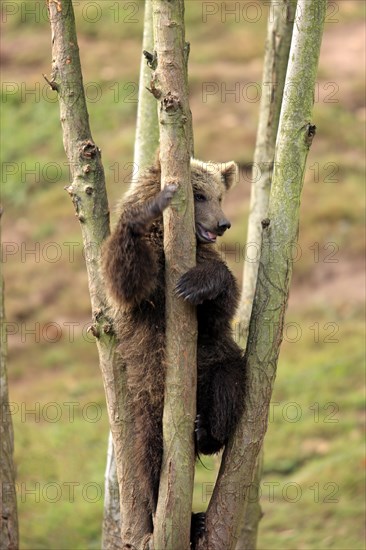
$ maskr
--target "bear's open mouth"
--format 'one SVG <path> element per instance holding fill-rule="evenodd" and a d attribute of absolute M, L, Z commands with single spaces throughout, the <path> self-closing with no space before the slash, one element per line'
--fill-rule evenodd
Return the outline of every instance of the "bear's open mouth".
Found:
<path fill-rule="evenodd" d="M 216 242 L 217 236 L 217 235 L 207 230 L 202 226 L 198 223 L 196 226 L 196 234 L 198 238 L 201 242 L 207 242 L 212 243 Z"/>

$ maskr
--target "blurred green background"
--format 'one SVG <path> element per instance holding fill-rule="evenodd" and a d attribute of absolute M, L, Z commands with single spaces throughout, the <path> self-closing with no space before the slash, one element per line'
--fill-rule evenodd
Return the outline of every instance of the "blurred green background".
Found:
<path fill-rule="evenodd" d="M 21 541 L 23 549 L 98 549 L 100 545 L 108 423 L 95 345 L 86 330 L 90 322 L 90 308 L 79 226 L 65 188 L 69 181 L 55 93 L 48 89 L 41 73 L 51 74 L 51 41 L 45 1 L 3 1 L 1 5 L 2 65 L 1 133 L 3 220 L 3 255 L 9 340 L 8 370 L 14 426 Z M 264 476 L 261 490 L 264 515 L 260 525 L 258 549 L 364 549 L 364 307 L 365 303 L 364 254 L 365 3 L 348 0 L 329 2 L 317 84 L 313 120 L 319 129 L 308 159 L 301 212 L 299 257 L 294 266 L 294 275 L 265 448 Z M 186 2 L 186 35 L 192 46 L 189 67 L 196 156 L 204 160 L 224 161 L 234 159 L 243 167 L 239 183 L 225 202 L 232 226 L 225 239 L 227 261 L 241 283 L 244 259 L 250 190 L 250 164 L 253 159 L 268 8 L 266 2 L 203 2 L 190 0 Z M 103 154 L 111 211 L 128 184 L 131 173 L 137 101 L 143 13 L 142 1 L 75 1 L 80 51 L 93 136 Z M 203 510 L 211 491 L 218 460 L 204 459 L 197 469 L 194 510 Z"/>

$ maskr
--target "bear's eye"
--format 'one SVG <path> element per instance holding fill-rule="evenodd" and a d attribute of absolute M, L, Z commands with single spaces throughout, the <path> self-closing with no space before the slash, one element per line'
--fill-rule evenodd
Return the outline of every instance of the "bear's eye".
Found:
<path fill-rule="evenodd" d="M 206 199 L 205 195 L 199 193 L 195 193 L 194 195 L 194 199 L 199 202 L 203 202 L 207 200 Z"/>

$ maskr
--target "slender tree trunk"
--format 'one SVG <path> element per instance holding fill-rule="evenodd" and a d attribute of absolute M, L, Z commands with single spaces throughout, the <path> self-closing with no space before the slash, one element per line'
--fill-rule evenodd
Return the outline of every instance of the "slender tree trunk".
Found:
<path fill-rule="evenodd" d="M 260 107 L 259 120 L 254 158 L 254 175 L 259 175 L 259 179 L 253 179 L 251 193 L 250 213 L 248 223 L 248 233 L 247 244 L 254 250 L 255 258 L 244 264 L 243 285 L 239 313 L 241 344 L 246 347 L 247 338 L 252 307 L 257 279 L 262 230 L 261 222 L 267 215 L 276 141 L 292 35 L 297 0 L 272 0 L 269 13 L 262 83 L 263 92 Z M 259 501 L 261 473 L 263 461 L 263 450 L 261 450 L 257 463 L 255 478 L 253 483 L 245 517 L 241 519 L 241 531 L 237 546 L 238 550 L 252 550 L 256 548 L 258 526 L 262 513 Z"/>
<path fill-rule="evenodd" d="M 141 57 L 137 120 L 134 151 L 134 172 L 137 179 L 142 171 L 154 163 L 159 141 L 159 131 L 156 101 L 152 94 L 146 89 L 150 87 L 151 71 L 144 56 L 143 51 L 153 52 L 153 44 L 152 4 L 151 0 L 145 0 L 144 27 L 142 50 Z M 116 550 L 124 547 L 120 534 L 121 521 L 120 514 L 120 497 L 119 493 L 116 463 L 112 437 L 110 435 L 108 446 L 105 479 L 105 496 L 103 530 L 103 541 L 102 546 L 103 550 Z M 144 504 L 140 502 L 140 510 L 132 509 L 134 517 L 139 520 L 137 525 L 135 521 L 133 530 L 138 532 L 132 536 L 130 525 L 131 515 L 123 516 L 123 539 L 127 541 L 133 539 L 135 545 L 139 545 L 147 533 L 143 532 L 138 525 L 149 527 L 148 533 L 152 531 L 148 513 Z M 138 481 L 133 476 L 134 484 Z M 131 456 L 132 464 L 135 457 Z M 134 180 L 130 185 L 134 186 Z"/>
<path fill-rule="evenodd" d="M 148 515 L 144 511 L 138 495 L 134 490 L 135 484 L 131 438 L 132 434 L 130 418 L 126 406 L 126 389 L 124 368 L 115 358 L 115 337 L 111 320 L 108 316 L 108 309 L 104 286 L 99 269 L 100 252 L 103 241 L 109 233 L 109 213 L 103 168 L 99 149 L 93 141 L 89 126 L 76 33 L 72 1 L 53 2 L 49 0 L 48 5 L 52 35 L 52 74 L 50 84 L 58 93 L 65 151 L 69 162 L 72 182 L 67 189 L 73 201 L 82 232 L 92 309 L 93 323 L 90 329 L 96 338 L 111 430 L 115 451 L 121 503 L 121 514 L 125 521 L 122 531 L 122 539 L 127 548 L 129 544 L 138 546 L 145 535 L 151 531 Z M 111 517 L 111 533 L 116 522 Z"/>
<path fill-rule="evenodd" d="M 207 536 L 201 541 L 200 548 L 232 550 L 237 545 L 241 508 L 238 503 L 243 498 L 247 501 L 254 475 L 257 458 L 267 427 L 269 406 L 275 377 L 292 270 L 291 254 L 293 245 L 297 242 L 300 199 L 307 156 L 316 128 L 310 123 L 320 48 L 326 10 L 326 0 L 298 0 L 297 9 L 276 147 L 276 152 L 268 215 L 262 222 L 263 233 L 258 278 L 250 324 L 246 355 L 246 375 L 247 397 L 244 415 L 235 435 L 225 450 L 218 478 L 209 507 L 206 520 Z"/>
<path fill-rule="evenodd" d="M 1 513 L 0 548 L 4 550 L 17 550 L 19 546 L 18 519 L 17 510 L 17 502 L 15 486 L 15 468 L 13 459 L 14 443 L 14 438 L 11 414 L 9 407 L 8 383 L 6 363 L 7 357 L 7 337 L 5 317 L 4 296 L 4 283 L 3 278 L 0 274 L 0 409 L 0 436 L 1 441 L 0 454 L 0 491 Z"/>
<path fill-rule="evenodd" d="M 249 245 L 251 260 L 246 262 L 244 266 L 242 294 L 239 309 L 240 333 L 242 346 L 246 346 L 251 313 L 257 279 L 262 233 L 261 221 L 267 216 L 276 140 L 280 115 L 288 61 L 295 15 L 297 0 L 272 0 L 269 14 L 262 82 L 262 88 L 263 92 L 260 107 L 259 120 L 254 158 L 253 177 L 248 225 L 247 248 Z"/>
<path fill-rule="evenodd" d="M 189 549 L 195 455 L 193 435 L 196 410 L 196 347 L 197 333 L 195 308 L 176 297 L 174 290 L 180 276 L 195 264 L 194 204 L 190 180 L 190 153 L 192 146 L 191 120 L 190 116 L 186 67 L 184 19 L 184 0 L 153 0 L 154 35 L 156 56 L 152 84 L 155 97 L 159 100 L 160 154 L 162 187 L 173 183 L 179 187 L 171 207 L 164 212 L 164 244 L 166 271 L 166 379 L 163 421 L 163 436 L 164 450 L 158 502 L 154 525 L 154 549 Z"/>
<path fill-rule="evenodd" d="M 159 129 L 156 105 L 156 101 L 153 95 L 149 92 L 151 77 L 151 70 L 143 53 L 142 52 L 140 71 L 137 123 L 134 152 L 134 164 L 138 169 L 139 174 L 154 163 L 156 152 L 159 142 Z M 143 52 L 148 52 L 152 54 L 154 47 L 152 0 L 145 0 L 144 28 L 143 41 Z"/>

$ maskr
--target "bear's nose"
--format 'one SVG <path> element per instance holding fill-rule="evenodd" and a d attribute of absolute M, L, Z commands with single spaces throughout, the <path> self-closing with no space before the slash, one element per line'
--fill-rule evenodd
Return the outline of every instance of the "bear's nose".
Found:
<path fill-rule="evenodd" d="M 218 228 L 222 231 L 224 232 L 225 230 L 230 229 L 231 225 L 231 224 L 227 219 L 223 219 L 218 222 Z"/>

